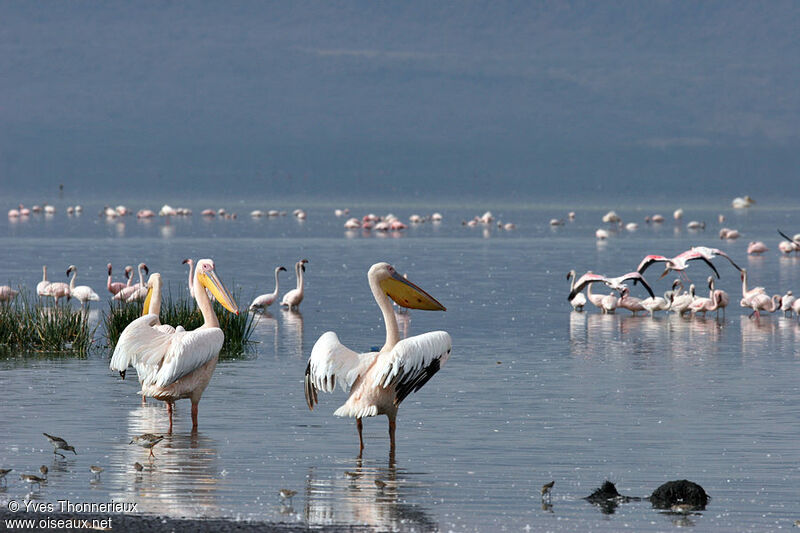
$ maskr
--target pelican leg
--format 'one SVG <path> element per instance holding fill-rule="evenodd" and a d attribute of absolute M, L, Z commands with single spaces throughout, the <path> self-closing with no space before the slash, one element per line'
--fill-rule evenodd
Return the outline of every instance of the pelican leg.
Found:
<path fill-rule="evenodd" d="M 199 404 L 193 402 L 191 407 L 192 427 L 192 432 L 196 432 L 198 427 L 198 408 Z"/>
<path fill-rule="evenodd" d="M 393 458 L 395 451 L 395 445 L 396 441 L 395 440 L 396 420 L 394 416 L 389 416 L 389 425 L 390 447 L 390 454 Z"/>
<path fill-rule="evenodd" d="M 167 410 L 169 418 L 169 433 L 172 433 L 173 421 L 173 403 L 168 401 L 167 404 Z"/>
<path fill-rule="evenodd" d="M 356 418 L 357 427 L 359 438 L 360 447 L 359 450 L 359 459 L 361 456 L 364 448 L 363 435 L 363 428 L 362 419 L 360 418 Z"/>

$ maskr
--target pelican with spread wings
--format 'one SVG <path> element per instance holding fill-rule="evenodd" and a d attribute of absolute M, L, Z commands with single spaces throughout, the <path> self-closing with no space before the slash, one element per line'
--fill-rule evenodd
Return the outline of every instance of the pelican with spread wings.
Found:
<path fill-rule="evenodd" d="M 119 371 L 123 378 L 128 365 L 134 365 L 142 385 L 141 395 L 167 402 L 171 429 L 172 425 L 172 406 L 175 401 L 186 398 L 190 398 L 193 432 L 197 429 L 198 403 L 213 374 L 225 338 L 205 288 L 229 311 L 238 315 L 238 308 L 233 298 L 216 273 L 213 259 L 202 259 L 196 263 L 194 281 L 194 297 L 204 319 L 203 325 L 189 332 L 181 327 L 174 329 L 160 325 L 158 313 L 149 313 L 131 322 L 121 334 L 111 360 L 110 369 Z M 158 307 L 151 301 L 155 284 L 149 284 L 145 310 Z"/>
<path fill-rule="evenodd" d="M 316 391 L 333 392 L 337 383 L 345 390 L 349 389 L 349 399 L 333 413 L 356 418 L 360 446 L 359 457 L 363 451 L 362 417 L 385 415 L 389 418 L 390 454 L 394 456 L 396 417 L 399 405 L 409 394 L 418 390 L 446 363 L 451 351 L 451 337 L 446 331 L 435 331 L 400 340 L 398 326 L 390 300 L 405 308 L 446 311 L 445 307 L 422 289 L 401 275 L 388 263 L 382 262 L 373 265 L 368 272 L 368 281 L 374 297 L 382 313 L 386 331 L 386 342 L 379 351 L 360 354 L 341 344 L 336 333 L 330 331 L 323 334 L 313 346 L 305 374 L 305 394 L 308 406 L 312 411 L 318 400 Z"/>

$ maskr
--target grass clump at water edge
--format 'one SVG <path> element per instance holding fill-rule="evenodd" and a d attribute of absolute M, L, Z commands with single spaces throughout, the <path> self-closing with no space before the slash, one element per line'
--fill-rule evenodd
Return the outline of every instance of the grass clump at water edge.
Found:
<path fill-rule="evenodd" d="M 255 328 L 254 315 L 245 311 L 236 316 L 228 311 L 218 303 L 214 302 L 213 306 L 225 338 L 220 356 L 235 356 L 245 351 L 249 344 L 253 342 L 250 338 Z M 159 315 L 161 323 L 175 326 L 179 325 L 190 331 L 202 326 L 204 321 L 201 312 L 195 307 L 194 300 L 181 290 L 175 298 L 168 287 L 166 295 L 162 296 L 162 303 Z M 128 303 L 111 301 L 108 312 L 104 312 L 103 320 L 108 348 L 113 350 L 122 332 L 129 323 L 142 316 L 143 302 Z M 240 295 L 238 290 L 234 295 L 234 299 L 238 301 Z"/>
<path fill-rule="evenodd" d="M 70 309 L 69 304 L 46 306 L 32 299 L 29 292 L 22 290 L 14 301 L 0 306 L 0 347 L 5 351 L 21 351 L 86 354 L 92 346 L 96 327 L 90 327 L 87 311 Z"/>

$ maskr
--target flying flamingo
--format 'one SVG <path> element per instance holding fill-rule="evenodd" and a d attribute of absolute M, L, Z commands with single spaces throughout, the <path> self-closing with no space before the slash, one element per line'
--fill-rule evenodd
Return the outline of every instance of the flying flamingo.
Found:
<path fill-rule="evenodd" d="M 108 262 L 107 267 L 108 274 L 107 285 L 107 290 L 113 295 L 115 295 L 124 288 L 131 286 L 132 280 L 132 266 L 126 266 L 124 271 L 125 273 L 124 275 L 128 283 L 118 282 L 112 282 L 112 264 Z"/>
<path fill-rule="evenodd" d="M 576 282 L 568 297 L 569 302 L 588 284 L 597 282 L 601 282 L 614 290 L 620 292 L 623 290 L 625 281 L 633 280 L 633 284 L 641 283 L 652 297 L 654 296 L 653 291 L 639 272 L 631 272 L 615 278 L 610 278 L 590 272 L 587 272 Z"/>
<path fill-rule="evenodd" d="M 725 258 L 740 272 L 743 270 L 733 261 L 731 257 L 721 250 L 720 249 L 702 246 L 695 246 L 690 249 L 692 250 L 701 253 L 706 259 L 711 260 L 716 257 L 720 256 Z"/>
<path fill-rule="evenodd" d="M 186 398 L 191 400 L 192 431 L 196 433 L 198 425 L 198 403 L 212 376 L 224 341 L 224 334 L 205 289 L 209 289 L 215 296 L 218 302 L 229 311 L 238 315 L 238 308 L 230 293 L 218 277 L 213 260 L 202 259 L 196 262 L 194 285 L 196 305 L 203 315 L 204 321 L 203 325 L 192 331 L 177 329 L 171 332 L 162 330 L 158 316 L 154 314 L 147 314 L 131 322 L 121 334 L 110 363 L 110 368 L 120 372 L 123 380 L 128 366 L 133 364 L 142 383 L 142 394 L 163 401 L 167 402 L 171 430 L 174 401 Z M 150 296 L 144 299 L 149 305 L 145 308 L 155 307 Z M 154 284 L 148 283 L 150 292 L 154 290 Z"/>
<path fill-rule="evenodd" d="M 359 438 L 359 457 L 363 451 L 362 417 L 385 414 L 389 418 L 390 457 L 394 458 L 396 418 L 399 405 L 409 394 L 418 390 L 444 365 L 450 356 L 452 343 L 450 335 L 443 331 L 430 332 L 400 340 L 397 321 L 392 308 L 390 298 L 403 307 L 444 312 L 445 307 L 419 287 L 397 273 L 394 267 L 383 262 L 374 264 L 368 272 L 368 280 L 373 296 L 381 311 L 386 331 L 386 342 L 379 351 L 359 354 L 341 344 L 335 332 L 329 331 L 320 336 L 312 350 L 305 373 L 305 396 L 310 410 L 317 404 L 317 391 L 333 392 L 337 383 L 350 391 L 348 400 L 333 413 L 337 416 L 355 417 Z"/>
<path fill-rule="evenodd" d="M 305 264 L 309 261 L 305 259 L 297 262 L 295 266 L 297 280 L 297 284 L 296 288 L 291 290 L 285 294 L 281 302 L 281 306 L 286 306 L 290 309 L 297 309 L 304 298 L 304 281 L 303 274 L 305 270 Z"/>
<path fill-rule="evenodd" d="M 99 296 L 88 286 L 75 286 L 75 282 L 77 274 L 77 267 L 74 265 L 70 265 L 65 273 L 69 276 L 71 272 L 72 274 L 69 287 L 70 289 L 70 295 L 81 302 L 81 307 L 83 308 L 87 301 L 99 301 Z"/>
<path fill-rule="evenodd" d="M 583 311 L 584 307 L 587 302 L 586 296 L 580 291 L 570 302 L 573 308 L 577 311 Z M 576 274 L 575 270 L 571 270 L 567 275 L 567 279 L 571 281 L 570 288 L 570 292 L 574 291 L 574 287 L 576 278 Z"/>
<path fill-rule="evenodd" d="M 261 295 L 254 299 L 250 306 L 250 310 L 263 309 L 268 308 L 277 298 L 279 290 L 278 276 L 280 271 L 286 271 L 285 267 L 280 266 L 275 268 L 274 274 L 275 278 L 275 288 L 273 292 Z"/>
<path fill-rule="evenodd" d="M 696 260 L 701 260 L 707 264 L 714 272 L 719 277 L 718 271 L 707 257 L 699 251 L 693 250 L 688 250 L 672 258 L 668 258 L 664 256 L 656 255 L 648 255 L 644 257 L 637 268 L 637 272 L 642 273 L 650 266 L 657 262 L 665 262 L 665 269 L 660 278 L 664 277 L 671 271 L 677 271 L 684 275 L 683 271 L 689 266 L 689 261 Z"/>

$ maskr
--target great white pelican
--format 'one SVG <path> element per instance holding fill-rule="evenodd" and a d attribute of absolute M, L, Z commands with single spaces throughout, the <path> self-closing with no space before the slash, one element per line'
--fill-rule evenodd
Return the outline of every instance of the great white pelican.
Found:
<path fill-rule="evenodd" d="M 204 318 L 204 324 L 191 332 L 179 327 L 174 330 L 166 326 L 161 326 L 157 313 L 149 313 L 131 322 L 121 334 L 111 361 L 110 369 L 119 371 L 123 378 L 128 365 L 134 365 L 142 385 L 142 395 L 166 402 L 172 430 L 172 406 L 175 401 L 186 398 L 191 400 L 192 431 L 197 431 L 198 403 L 213 374 L 225 338 L 205 289 L 209 290 L 228 311 L 238 315 L 238 308 L 233 298 L 216 273 L 213 259 L 201 259 L 196 264 L 193 286 L 196 303 Z M 148 295 L 145 300 L 145 310 L 157 309 L 160 304 L 160 276 L 153 284 L 148 283 Z"/>
<path fill-rule="evenodd" d="M 386 342 L 379 351 L 359 354 L 341 344 L 335 332 L 326 332 L 314 343 L 305 374 L 305 394 L 308 406 L 312 411 L 318 400 L 316 391 L 333 392 L 338 381 L 344 391 L 349 388 L 349 399 L 333 413 L 338 416 L 355 417 L 360 443 L 359 455 L 363 452 L 362 417 L 386 415 L 389 421 L 390 455 L 394 456 L 396 419 L 399 404 L 412 392 L 416 392 L 446 363 L 451 351 L 451 337 L 446 331 L 435 331 L 400 340 L 397 321 L 389 298 L 405 308 L 446 311 L 445 307 L 422 289 L 397 273 L 394 267 L 384 262 L 373 264 L 368 273 L 369 286 L 382 313 L 386 331 Z"/>

